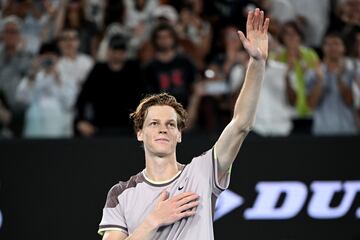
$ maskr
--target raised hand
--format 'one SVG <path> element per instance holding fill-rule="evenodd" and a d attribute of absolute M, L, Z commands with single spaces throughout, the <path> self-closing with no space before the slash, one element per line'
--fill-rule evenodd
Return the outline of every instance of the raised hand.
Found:
<path fill-rule="evenodd" d="M 246 32 L 246 38 L 243 32 L 239 31 L 238 32 L 239 37 L 244 47 L 247 51 L 249 55 L 255 59 L 260 60 L 265 60 L 268 55 L 268 35 L 267 35 L 270 19 L 268 18 L 264 19 L 264 12 L 257 8 L 253 11 L 249 11 L 247 19 Z"/>

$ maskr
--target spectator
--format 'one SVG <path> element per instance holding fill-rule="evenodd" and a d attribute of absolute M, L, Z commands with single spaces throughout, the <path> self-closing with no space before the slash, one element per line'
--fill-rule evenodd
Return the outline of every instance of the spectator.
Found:
<path fill-rule="evenodd" d="M 146 24 L 149 24 L 152 17 L 152 13 L 158 6 L 159 5 L 158 0 L 124 0 L 125 12 L 125 16 L 124 23 L 126 28 L 137 31 L 140 31 L 139 28 L 144 29 Z"/>
<path fill-rule="evenodd" d="M 58 44 L 60 48 L 62 56 L 60 58 L 58 64 L 58 70 L 62 80 L 69 86 L 71 86 L 74 92 L 73 98 L 69 100 L 71 108 L 64 113 L 64 117 L 67 117 L 68 121 L 66 131 L 70 137 L 73 135 L 73 122 L 74 118 L 73 109 L 77 96 L 89 72 L 93 66 L 93 61 L 91 57 L 85 54 L 79 52 L 79 39 L 78 32 L 74 29 L 66 28 L 61 31 Z"/>
<path fill-rule="evenodd" d="M 273 137 L 288 136 L 291 132 L 293 127 L 292 118 L 292 109 L 288 101 L 286 91 L 286 82 L 285 78 L 287 71 L 287 65 L 269 58 L 266 63 L 263 86 L 261 91 L 257 109 L 257 116 L 254 125 L 254 130 L 252 135 L 268 136 Z M 269 43 L 269 53 L 277 54 L 278 49 L 278 41 L 269 34 L 268 33 Z"/>
<path fill-rule="evenodd" d="M 333 3 L 333 11 L 330 20 L 330 24 L 328 32 L 338 32 L 341 36 L 344 41 L 346 46 L 352 45 L 352 41 L 355 34 L 360 28 L 360 0 L 342 0 L 337 2 L 337 4 Z"/>
<path fill-rule="evenodd" d="M 129 57 L 134 58 L 136 57 L 139 48 L 149 37 L 152 27 L 153 18 L 152 14 L 156 9 L 159 5 L 158 0 L 124 0 L 125 12 L 124 24 L 125 28 L 128 32 L 129 38 L 130 40 L 128 46 L 128 51 Z"/>
<path fill-rule="evenodd" d="M 9 128 L 14 136 L 21 136 L 22 131 L 24 112 L 24 106 L 16 101 L 15 95 L 17 87 L 21 80 L 27 73 L 31 64 L 32 56 L 28 53 L 24 51 L 24 46 L 21 31 L 21 20 L 15 16 L 9 16 L 3 19 L 1 29 L 2 40 L 0 46 L 0 91 L 4 96 L 5 101 L 8 103 L 8 110 L 11 112 L 12 118 L 9 124 Z"/>
<path fill-rule="evenodd" d="M 267 62 L 265 71 L 264 80 L 258 104 L 256 120 L 254 126 L 254 132 L 262 136 L 288 136 L 292 129 L 292 123 L 291 119 L 292 115 L 292 110 L 287 100 L 286 91 L 286 86 L 285 77 L 287 69 L 286 64 L 269 59 Z"/>
<path fill-rule="evenodd" d="M 178 19 L 178 14 L 176 10 L 172 6 L 168 5 L 160 5 L 153 11 L 152 16 L 153 20 L 148 33 L 146 31 L 144 35 L 136 36 L 132 38 L 130 44 L 133 47 L 139 45 L 138 57 L 142 63 L 147 63 L 155 57 L 155 51 L 154 46 L 151 41 L 151 34 L 154 30 L 159 24 L 167 24 L 173 26 L 177 25 Z M 186 49 L 186 46 L 182 46 L 182 42 L 178 40 L 179 50 Z"/>
<path fill-rule="evenodd" d="M 315 1 L 311 0 L 289 0 L 290 3 L 295 11 L 295 18 L 291 20 L 295 21 L 303 27 L 306 38 L 304 40 L 304 44 L 311 47 L 316 48 L 320 48 L 325 34 L 327 29 L 329 25 L 330 7 L 331 1 L 327 0 L 319 0 Z"/>
<path fill-rule="evenodd" d="M 100 43 L 97 51 L 97 55 L 96 57 L 97 61 L 104 62 L 108 61 L 107 60 L 107 55 L 109 44 L 109 40 L 115 35 L 120 34 L 124 36 L 127 36 L 128 33 L 122 24 L 115 22 L 111 24 L 106 28 L 106 29 L 103 37 Z"/>
<path fill-rule="evenodd" d="M 129 114 L 136 106 L 135 104 L 139 101 L 142 90 L 140 76 L 140 71 L 139 64 L 134 61 L 128 61 L 126 57 L 126 39 L 121 35 L 114 35 L 109 42 L 108 55 L 106 63 L 96 63 L 87 78 L 80 93 L 76 103 L 77 115 L 75 122 L 76 129 L 80 135 L 88 137 L 93 136 L 104 136 L 115 135 L 124 133 L 131 134 L 132 132 L 131 124 L 129 120 Z"/>
<path fill-rule="evenodd" d="M 45 0 L 43 1 L 9 1 L 5 7 L 6 14 L 13 14 L 18 16 L 22 21 L 22 35 L 25 40 L 24 45 L 25 50 L 33 54 L 37 54 L 40 46 L 42 42 L 47 40 L 53 36 L 51 32 L 51 22 L 56 13 L 56 9 L 57 3 L 49 0 Z"/>
<path fill-rule="evenodd" d="M 286 76 L 286 89 L 289 102 L 291 106 L 294 106 L 296 111 L 295 116 L 294 133 L 310 133 L 311 125 L 311 110 L 308 105 L 306 96 L 307 96 L 305 80 L 305 73 L 319 64 L 319 60 L 318 56 L 314 50 L 303 45 L 304 35 L 302 30 L 296 22 L 288 22 L 283 25 L 280 37 L 280 41 L 284 45 L 284 49 L 279 52 L 275 57 L 276 60 L 287 64 L 288 70 Z"/>
<path fill-rule="evenodd" d="M 146 93 L 152 93 L 167 92 L 175 96 L 180 103 L 187 107 L 192 93 L 192 87 L 196 77 L 196 69 L 194 65 L 190 60 L 190 59 L 178 52 L 178 38 L 174 28 L 167 24 L 164 23 L 157 26 L 152 33 L 152 44 L 155 50 L 155 58 L 146 66 L 144 72 Z"/>
<path fill-rule="evenodd" d="M 5 137 L 11 137 L 11 133 L 9 130 L 8 126 L 11 121 L 12 116 L 8 106 L 5 99 L 1 91 L 0 93 L 0 138 Z"/>
<path fill-rule="evenodd" d="M 62 54 L 59 60 L 58 66 L 59 70 L 62 75 L 64 81 L 72 81 L 76 88 L 76 92 L 80 92 L 79 91 L 89 72 L 93 66 L 93 61 L 91 57 L 85 54 L 79 52 L 79 46 L 80 44 L 78 32 L 74 29 L 70 28 L 66 28 L 61 31 L 59 38 L 59 45 L 61 53 Z"/>
<path fill-rule="evenodd" d="M 323 64 L 317 68 L 316 72 L 312 72 L 309 77 L 309 106 L 315 110 L 314 115 L 313 133 L 316 135 L 349 135 L 354 134 L 357 132 L 355 124 L 355 117 L 353 113 L 353 97 L 351 88 L 354 76 L 353 71 L 346 66 L 344 57 L 345 51 L 345 47 L 343 41 L 339 35 L 331 33 L 326 35 L 323 46 L 324 57 Z"/>
<path fill-rule="evenodd" d="M 205 58 L 209 52 L 211 44 L 212 33 L 212 29 L 210 23 L 202 19 L 194 10 L 193 4 L 187 4 L 182 7 L 179 14 L 180 18 L 176 26 L 176 28 L 179 38 L 183 43 L 186 47 L 184 50 L 187 55 L 191 56 L 199 70 L 203 70 L 205 62 L 204 63 Z"/>
<path fill-rule="evenodd" d="M 216 55 L 214 59 L 209 65 L 205 72 L 205 84 L 204 95 L 201 102 L 199 120 L 205 128 L 206 130 L 210 132 L 223 129 L 231 117 L 231 112 L 234 104 L 232 96 L 239 92 L 244 78 L 244 66 L 246 66 L 248 59 L 248 55 L 244 51 L 236 33 L 238 29 L 234 26 L 228 26 L 224 28 L 219 40 L 221 52 Z"/>
<path fill-rule="evenodd" d="M 125 10 L 124 3 L 123 1 L 113 0 L 106 0 L 105 12 L 104 19 L 104 28 L 107 29 L 110 24 L 117 23 L 124 25 L 124 20 Z"/>
<path fill-rule="evenodd" d="M 71 102 L 73 98 L 74 92 L 72 85 L 70 87 L 62 78 L 58 69 L 58 61 L 59 53 L 55 43 L 44 43 L 40 49 L 39 56 L 36 62 L 39 64 L 33 64 L 33 73 L 23 79 L 18 87 L 16 96 L 19 101 L 28 105 L 26 112 L 24 134 L 25 137 L 48 138 L 69 137 L 67 130 L 69 122 L 66 114 L 69 110 L 71 106 Z"/>
<path fill-rule="evenodd" d="M 353 43 L 349 52 L 351 57 L 347 58 L 347 67 L 348 67 L 354 70 L 355 77 L 355 81 L 354 81 L 352 86 L 353 92 L 354 104 L 356 109 L 357 115 L 357 123 L 359 130 L 360 128 L 360 31 L 357 31 L 354 37 L 351 42 Z"/>
<path fill-rule="evenodd" d="M 94 57 L 96 56 L 97 49 L 98 45 L 98 30 L 95 23 L 88 21 L 85 17 L 85 13 L 82 4 L 80 0 L 69 0 L 69 4 L 63 4 L 58 15 L 57 24 L 56 28 L 60 30 L 64 28 L 72 28 L 77 30 L 79 34 L 80 44 L 80 52 L 90 55 Z"/>
<path fill-rule="evenodd" d="M 84 8 L 86 19 L 87 19 L 91 22 L 95 23 L 97 27 L 97 29 L 101 29 L 103 27 L 105 14 L 106 2 L 107 1 L 89 0 L 84 0 L 85 4 L 85 10 Z"/>

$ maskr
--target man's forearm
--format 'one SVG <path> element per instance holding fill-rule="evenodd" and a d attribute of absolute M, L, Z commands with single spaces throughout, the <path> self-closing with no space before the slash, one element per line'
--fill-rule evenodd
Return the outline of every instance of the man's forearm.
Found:
<path fill-rule="evenodd" d="M 312 110 L 315 110 L 320 100 L 322 93 L 323 81 L 325 81 L 321 78 L 317 77 L 316 81 L 313 88 L 310 92 L 307 98 L 307 101 L 309 105 Z"/>
<path fill-rule="evenodd" d="M 248 130 L 252 127 L 255 117 L 256 109 L 259 97 L 263 79 L 264 79 L 265 65 L 265 60 L 256 60 L 251 57 L 247 70 L 244 85 L 237 99 L 234 110 L 234 114 L 233 118 L 236 120 L 238 127 L 244 130 Z"/>
<path fill-rule="evenodd" d="M 135 230 L 132 234 L 128 236 L 125 240 L 148 240 L 152 238 L 158 228 L 158 225 L 154 222 L 156 221 L 152 221 L 150 217 L 147 217 L 141 225 L 137 228 Z"/>

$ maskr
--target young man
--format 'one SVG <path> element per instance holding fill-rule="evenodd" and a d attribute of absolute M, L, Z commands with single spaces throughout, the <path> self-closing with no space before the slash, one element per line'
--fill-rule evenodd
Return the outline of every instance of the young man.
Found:
<path fill-rule="evenodd" d="M 187 108 L 191 97 L 191 89 L 193 88 L 193 84 L 196 78 L 196 67 L 188 57 L 179 52 L 178 36 L 174 28 L 170 24 L 161 23 L 153 30 L 152 37 L 152 44 L 155 50 L 155 56 L 146 66 L 144 70 L 144 86 L 147 93 L 154 93 L 167 92 L 174 96 L 185 108 Z"/>
<path fill-rule="evenodd" d="M 341 36 L 335 33 L 328 33 L 325 37 L 323 45 L 323 62 L 316 70 L 309 73 L 308 78 L 309 93 L 308 100 L 309 104 L 314 111 L 314 121 L 312 129 L 313 134 L 318 136 L 323 135 L 353 135 L 357 134 L 357 128 L 355 120 L 353 100 L 352 85 L 355 78 L 353 70 L 345 64 L 345 54 L 346 48 Z"/>
<path fill-rule="evenodd" d="M 113 187 L 109 192 L 98 232 L 104 234 L 103 239 L 108 240 L 181 239 L 192 240 L 213 239 L 213 213 L 216 197 L 228 186 L 231 166 L 243 141 L 253 124 L 265 67 L 265 63 L 268 53 L 268 39 L 267 34 L 269 19 L 264 20 L 264 12 L 257 9 L 248 13 L 247 28 L 247 39 L 240 30 L 238 35 L 251 57 L 248 68 L 243 89 L 236 102 L 233 118 L 223 132 L 213 148 L 202 155 L 193 159 L 189 165 L 184 166 L 177 162 L 176 155 L 176 146 L 181 140 L 181 130 L 185 127 L 186 113 L 181 105 L 171 96 L 165 93 L 145 98 L 131 116 L 134 122 L 138 140 L 143 142 L 145 154 L 146 168 L 126 182 L 121 182 Z"/>
<path fill-rule="evenodd" d="M 77 116 L 75 119 L 75 123 L 77 130 L 81 136 L 87 137 L 96 136 L 111 136 L 125 133 L 132 134 L 131 129 L 131 123 L 128 117 L 130 112 L 129 109 L 134 109 L 140 98 L 142 88 L 140 78 L 140 65 L 135 61 L 131 61 L 127 59 L 126 50 L 126 41 L 123 35 L 118 34 L 111 37 L 108 48 L 106 62 L 100 62 L 96 63 L 87 78 L 78 97 L 76 104 Z"/>

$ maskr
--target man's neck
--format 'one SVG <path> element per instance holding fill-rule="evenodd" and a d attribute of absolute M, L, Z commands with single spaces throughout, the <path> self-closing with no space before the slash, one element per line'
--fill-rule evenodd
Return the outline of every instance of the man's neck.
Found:
<path fill-rule="evenodd" d="M 115 63 L 109 62 L 108 65 L 111 70 L 115 72 L 117 72 L 121 70 L 122 70 L 122 69 L 124 65 L 124 63 Z"/>
<path fill-rule="evenodd" d="M 76 60 L 76 59 L 78 55 L 76 52 L 74 53 L 69 53 L 65 55 L 64 53 L 64 57 L 71 60 Z"/>
<path fill-rule="evenodd" d="M 335 68 L 339 68 L 337 67 L 342 66 L 343 62 L 343 58 L 341 57 L 337 58 L 325 58 L 324 61 L 328 68 L 331 70 Z"/>
<path fill-rule="evenodd" d="M 176 55 L 176 51 L 171 49 L 171 50 L 159 52 L 158 51 L 157 56 L 158 60 L 160 60 L 162 62 L 169 62 L 174 59 L 175 55 Z"/>
<path fill-rule="evenodd" d="M 177 163 L 175 153 L 172 155 L 164 157 L 152 156 L 148 156 L 147 153 L 145 157 L 146 159 L 146 177 L 153 181 L 159 182 L 163 182 L 171 179 L 176 176 L 181 169 L 180 168 L 180 164 Z"/>

